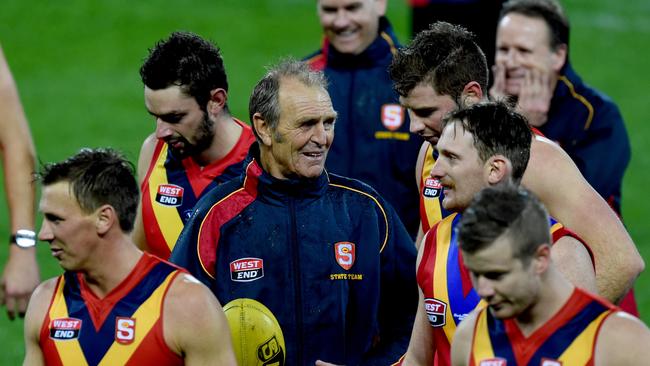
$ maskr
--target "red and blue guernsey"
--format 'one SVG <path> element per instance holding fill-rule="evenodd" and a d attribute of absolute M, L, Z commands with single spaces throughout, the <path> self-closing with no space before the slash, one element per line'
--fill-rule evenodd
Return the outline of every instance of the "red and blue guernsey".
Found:
<path fill-rule="evenodd" d="M 472 286 L 470 275 L 464 264 L 458 243 L 456 227 L 462 216 L 456 212 L 436 224 L 428 233 L 424 243 L 423 254 L 417 272 L 417 280 L 424 297 L 425 309 L 430 324 L 433 328 L 433 337 L 435 353 L 434 365 L 450 365 L 450 346 L 458 324 L 475 309 L 485 305 Z M 552 239 L 555 244 L 563 236 L 571 236 L 580 240 L 576 235 L 551 218 L 550 222 Z"/>
<path fill-rule="evenodd" d="M 571 365 L 594 365 L 594 352 L 597 338 L 604 320 L 619 309 L 602 299 L 576 288 L 564 306 L 544 325 L 526 338 L 513 319 L 497 319 L 485 308 L 479 312 L 472 342 L 469 365 L 473 366 L 496 365 L 500 366 L 515 365 L 546 365 L 550 366 Z"/>
<path fill-rule="evenodd" d="M 250 146 L 255 140 L 252 129 L 241 121 L 234 119 L 242 128 L 242 132 L 238 141 L 228 154 L 223 158 L 205 167 L 200 166 L 190 157 L 181 160 L 172 153 L 165 142 L 160 139 L 156 145 L 149 169 L 141 187 L 142 195 L 142 212 L 143 224 L 148 248 L 150 252 L 164 259 L 169 257 L 179 235 L 190 216 L 196 203 L 204 194 L 220 184 L 239 176 L 243 170 L 243 161 L 246 157 Z"/>
<path fill-rule="evenodd" d="M 163 301 L 172 281 L 182 270 L 149 254 L 145 253 L 127 278 L 103 299 L 98 299 L 88 287 L 80 273 L 67 272 L 59 278 L 47 313 L 41 329 L 39 343 L 47 365 L 141 365 L 148 364 L 162 366 L 183 364 L 183 360 L 166 345 L 163 336 Z"/>

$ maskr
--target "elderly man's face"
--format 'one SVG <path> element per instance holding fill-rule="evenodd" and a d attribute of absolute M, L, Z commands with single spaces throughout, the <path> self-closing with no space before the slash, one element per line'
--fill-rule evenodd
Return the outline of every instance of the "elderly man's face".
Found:
<path fill-rule="evenodd" d="M 371 44 L 378 35 L 379 22 L 379 18 L 385 14 L 386 6 L 386 0 L 318 0 L 318 15 L 326 37 L 334 48 L 338 51 L 345 54 L 360 54 Z"/>
<path fill-rule="evenodd" d="M 329 95 L 323 88 L 308 86 L 297 80 L 289 78 L 281 80 L 279 91 L 280 117 L 276 129 L 272 134 L 272 140 L 266 166 L 270 174 L 277 178 L 283 179 L 292 178 L 315 178 L 322 174 L 326 158 L 334 136 L 334 124 L 336 117 Z"/>
<path fill-rule="evenodd" d="M 495 63 L 505 69 L 506 94 L 518 96 L 526 77 L 531 77 L 531 73 L 534 69 L 539 73 L 550 75 L 558 74 L 565 62 L 565 48 L 553 50 L 550 45 L 550 30 L 543 18 L 531 17 L 516 13 L 510 13 L 500 20 L 497 31 Z"/>

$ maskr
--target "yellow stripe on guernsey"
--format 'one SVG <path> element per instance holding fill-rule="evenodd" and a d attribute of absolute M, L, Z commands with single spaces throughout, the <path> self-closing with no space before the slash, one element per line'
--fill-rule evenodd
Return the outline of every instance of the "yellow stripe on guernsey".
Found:
<path fill-rule="evenodd" d="M 137 322 L 138 331 L 136 332 L 134 341 L 128 345 L 124 345 L 114 342 L 109 349 L 99 364 L 100 366 L 117 365 L 124 365 L 130 358 L 140 345 L 142 341 L 148 334 L 158 319 L 163 316 L 161 315 L 163 298 L 170 283 L 178 271 L 173 271 L 167 276 L 165 280 L 139 308 L 132 316 Z M 151 315 L 159 313 L 157 317 Z"/>
<path fill-rule="evenodd" d="M 484 360 L 493 359 L 494 357 L 493 349 L 489 335 L 489 330 L 487 324 L 487 309 L 483 309 L 479 314 L 476 322 L 476 326 L 474 332 L 473 343 L 471 348 L 474 359 L 474 364 L 478 365 L 478 360 Z"/>
<path fill-rule="evenodd" d="M 359 190 L 349 187 L 341 185 L 335 184 L 329 184 L 332 186 L 337 187 L 353 191 L 366 196 L 373 200 L 377 205 L 382 213 L 384 218 L 386 230 L 385 231 L 385 237 L 382 244 L 380 248 L 380 253 L 382 252 L 387 242 L 389 234 L 389 231 L 387 215 L 384 209 L 377 199 L 369 194 Z"/>
<path fill-rule="evenodd" d="M 81 347 L 77 339 L 60 342 L 54 342 L 56 348 L 60 358 L 63 362 L 82 366 L 86 366 L 88 365 Z M 54 302 L 50 309 L 49 314 L 50 319 L 55 319 L 68 318 L 68 311 L 63 292 L 65 284 L 65 278 L 62 277 L 56 290 L 56 294 Z M 93 326 L 92 323 L 86 326 Z"/>
<path fill-rule="evenodd" d="M 601 314 L 593 321 L 583 331 L 568 347 L 559 358 L 563 365 L 586 365 L 588 361 L 593 355 L 593 346 L 595 345 L 595 341 L 600 325 L 603 321 L 612 311 L 606 311 Z"/>
<path fill-rule="evenodd" d="M 167 157 L 168 149 L 167 144 L 164 144 L 156 162 L 156 166 L 149 178 L 149 192 L 150 200 L 157 222 L 165 225 L 160 225 L 159 228 L 163 235 L 166 243 L 171 252 L 184 226 L 179 215 L 175 214 L 170 215 L 168 210 L 176 210 L 176 208 L 164 206 L 156 203 L 157 190 L 160 185 L 169 184 L 164 173 L 161 174 L 157 172 L 166 172 L 164 165 Z"/>
<path fill-rule="evenodd" d="M 447 304 L 445 317 L 446 321 L 443 329 L 450 344 L 453 338 L 456 328 L 451 308 L 447 286 L 447 262 L 451 240 L 451 231 L 453 221 L 457 214 L 453 213 L 438 224 L 436 235 L 436 251 L 434 273 L 433 279 L 435 277 L 433 293 L 436 299 L 442 301 Z"/>
<path fill-rule="evenodd" d="M 441 207 L 439 198 L 427 198 L 425 197 L 422 199 L 426 215 L 425 219 L 428 223 L 428 227 L 432 227 L 434 224 L 442 219 Z M 433 155 L 433 146 L 430 143 L 425 153 L 425 159 L 423 164 L 421 182 L 420 186 L 421 190 L 420 195 L 422 195 L 422 191 L 424 188 L 424 183 L 429 177 L 435 163 L 435 159 Z"/>

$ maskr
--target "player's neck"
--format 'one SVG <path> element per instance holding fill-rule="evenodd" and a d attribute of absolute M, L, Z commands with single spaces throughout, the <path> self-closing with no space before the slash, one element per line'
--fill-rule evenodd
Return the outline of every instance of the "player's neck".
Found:
<path fill-rule="evenodd" d="M 135 245 L 128 236 L 120 236 L 114 243 L 105 243 L 103 250 L 99 251 L 94 257 L 94 261 L 88 270 L 83 271 L 84 279 L 90 290 L 94 293 L 96 297 L 102 299 L 126 279 L 135 267 L 143 254 Z"/>
<path fill-rule="evenodd" d="M 545 274 L 540 291 L 537 295 L 536 302 L 524 312 L 516 317 L 516 321 L 523 335 L 527 337 L 540 328 L 556 315 L 565 305 L 571 296 L 575 287 L 567 280 L 552 266 Z"/>
<path fill-rule="evenodd" d="M 234 148 L 242 133 L 243 129 L 229 114 L 224 114 L 215 119 L 214 124 L 214 136 L 210 147 L 194 158 L 197 163 L 201 166 L 206 166 L 222 159 Z"/>

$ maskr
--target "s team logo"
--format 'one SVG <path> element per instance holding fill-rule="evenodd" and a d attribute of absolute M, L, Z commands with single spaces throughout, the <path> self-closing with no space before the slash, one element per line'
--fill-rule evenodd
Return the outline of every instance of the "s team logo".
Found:
<path fill-rule="evenodd" d="M 269 365 L 270 366 L 284 366 L 284 352 L 280 344 L 276 338 L 274 334 L 271 338 L 259 346 L 257 350 L 257 358 L 261 361 L 263 366 Z"/>
<path fill-rule="evenodd" d="M 82 325 L 82 320 L 74 318 L 59 318 L 51 320 L 49 327 L 49 337 L 54 340 L 70 340 L 77 339 Z"/>
<path fill-rule="evenodd" d="M 231 280 L 237 282 L 250 282 L 262 278 L 264 275 L 263 260 L 259 258 L 241 258 L 230 263 Z"/>
<path fill-rule="evenodd" d="M 183 199 L 184 188 L 177 185 L 171 184 L 163 184 L 158 186 L 158 188 L 156 196 L 155 201 L 162 205 L 167 206 L 176 207 L 182 205 Z"/>
<path fill-rule="evenodd" d="M 126 317 L 116 317 L 115 337 L 115 341 L 120 344 L 125 345 L 131 344 L 135 337 L 135 326 L 136 322 L 135 319 Z"/>
<path fill-rule="evenodd" d="M 433 298 L 426 298 L 424 301 L 425 309 L 429 321 L 432 327 L 440 327 L 446 325 L 446 310 L 447 304 L 437 299 Z"/>
<path fill-rule="evenodd" d="M 428 198 L 432 198 L 439 197 L 442 191 L 442 186 L 439 180 L 438 179 L 430 178 L 426 178 L 424 182 L 423 192 L 423 196 Z"/>
<path fill-rule="evenodd" d="M 507 364 L 507 360 L 502 358 L 490 358 L 492 359 L 488 359 L 480 361 L 479 366 L 506 366 Z"/>
<path fill-rule="evenodd" d="M 336 261 L 345 271 L 349 270 L 353 265 L 355 261 L 355 244 L 350 242 L 338 242 L 334 244 L 334 248 Z"/>
<path fill-rule="evenodd" d="M 402 125 L 404 121 L 404 109 L 398 104 L 384 104 L 381 108 L 381 115 L 382 123 L 387 130 L 393 131 L 398 130 Z"/>

